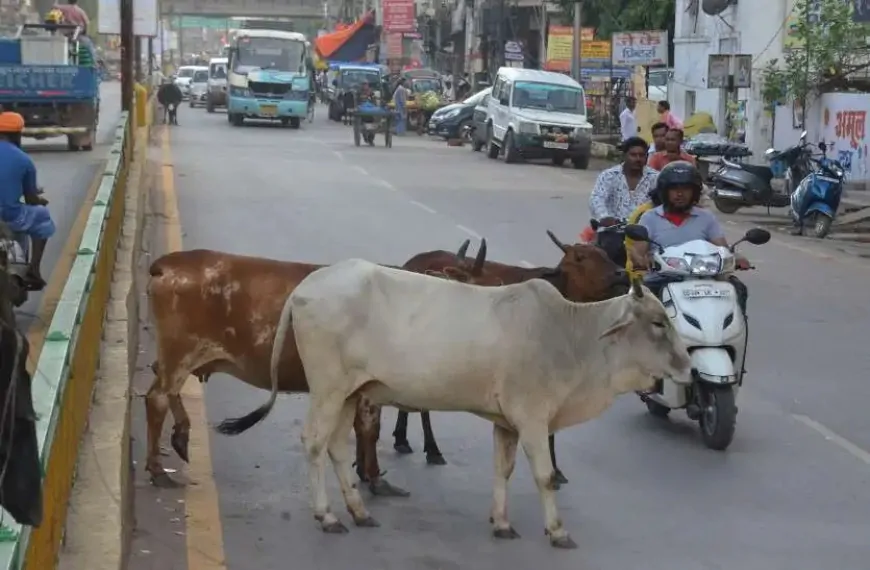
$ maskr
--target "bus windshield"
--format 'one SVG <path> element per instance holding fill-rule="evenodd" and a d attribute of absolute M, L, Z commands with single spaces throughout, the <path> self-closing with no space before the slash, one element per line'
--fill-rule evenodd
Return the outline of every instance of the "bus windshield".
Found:
<path fill-rule="evenodd" d="M 278 38 L 254 37 L 241 37 L 238 41 L 238 48 L 234 62 L 233 71 L 243 73 L 255 68 L 268 69 L 289 72 L 304 72 L 305 66 L 305 44 L 301 41 Z"/>

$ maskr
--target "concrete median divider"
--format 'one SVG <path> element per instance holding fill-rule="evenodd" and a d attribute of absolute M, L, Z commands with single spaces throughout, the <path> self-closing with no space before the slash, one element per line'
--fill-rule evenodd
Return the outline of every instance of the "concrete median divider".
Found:
<path fill-rule="evenodd" d="M 138 182 L 130 179 L 135 155 L 144 157 L 147 145 L 147 126 L 136 130 L 131 114 L 124 112 L 114 136 L 98 189 L 68 278 L 52 318 L 32 377 L 33 402 L 38 415 L 37 434 L 43 473 L 44 517 L 39 528 L 21 527 L 4 511 L 0 520 L 0 570 L 53 570 L 56 566 L 91 570 L 122 569 L 132 521 L 129 437 L 129 381 L 132 370 L 128 359 L 115 378 L 105 374 L 106 367 L 117 369 L 105 347 L 115 307 L 116 266 L 133 252 L 122 249 L 128 238 L 122 232 L 130 215 L 140 217 Z M 93 557 L 93 548 L 88 549 L 91 560 L 65 564 L 60 555 L 70 548 L 70 537 L 83 533 L 102 554 Z M 102 484 L 84 500 L 77 500 L 73 488 L 89 470 Z M 83 509 L 99 507 L 99 518 L 92 519 L 90 528 L 71 529 L 87 521 L 72 521 Z M 93 424 L 102 422 L 107 413 L 113 418 L 112 430 L 93 438 Z M 130 339 L 126 325 L 122 335 L 110 341 L 126 346 Z M 93 506 L 94 496 L 103 498 Z"/>

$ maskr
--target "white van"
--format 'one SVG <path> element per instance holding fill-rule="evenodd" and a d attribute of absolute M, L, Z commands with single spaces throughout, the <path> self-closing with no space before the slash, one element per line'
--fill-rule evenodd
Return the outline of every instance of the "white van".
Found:
<path fill-rule="evenodd" d="M 206 106 L 209 113 L 214 112 L 215 107 L 226 107 L 227 103 L 227 74 L 228 58 L 224 57 L 211 58 L 209 63 L 208 88 Z"/>
<path fill-rule="evenodd" d="M 569 76 L 547 71 L 504 67 L 499 69 L 488 104 L 487 137 L 489 157 L 494 159 L 503 154 L 507 163 L 518 162 L 525 158 L 550 158 L 555 165 L 562 165 L 566 159 L 570 159 L 574 168 L 587 169 L 591 151 L 592 125 L 588 122 L 585 93 L 582 86 Z"/>

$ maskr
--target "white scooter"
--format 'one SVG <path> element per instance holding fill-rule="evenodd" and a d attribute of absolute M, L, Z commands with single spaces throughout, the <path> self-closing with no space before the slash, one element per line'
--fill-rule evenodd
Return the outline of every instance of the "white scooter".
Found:
<path fill-rule="evenodd" d="M 699 421 L 703 441 L 710 449 L 725 450 L 732 441 L 736 425 L 736 396 L 743 379 L 748 333 L 735 288 L 730 282 L 721 279 L 736 270 L 735 248 L 743 241 L 761 246 L 770 240 L 770 233 L 762 229 L 750 229 L 742 239 L 729 248 L 716 246 L 704 240 L 694 240 L 678 246 L 663 248 L 649 239 L 646 229 L 641 226 L 627 226 L 626 235 L 636 241 L 650 242 L 657 271 L 646 276 L 649 282 L 661 284 L 660 298 L 673 324 L 688 348 L 691 357 L 693 382 L 685 386 L 667 378 L 660 380 L 651 392 L 638 393 L 652 415 L 665 418 L 672 409 L 685 408 L 690 419 Z"/>

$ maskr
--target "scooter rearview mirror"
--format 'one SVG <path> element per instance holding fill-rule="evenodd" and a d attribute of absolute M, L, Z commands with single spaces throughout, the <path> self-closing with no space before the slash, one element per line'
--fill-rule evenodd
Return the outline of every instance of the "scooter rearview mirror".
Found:
<path fill-rule="evenodd" d="M 649 242 L 649 235 L 647 230 L 644 226 L 635 224 L 626 225 L 624 230 L 625 236 L 634 241 L 645 242 Z"/>
<path fill-rule="evenodd" d="M 762 245 L 768 243 L 771 238 L 770 232 L 764 229 L 758 228 L 752 228 L 747 231 L 744 237 L 744 241 L 748 242 L 754 245 Z"/>
<path fill-rule="evenodd" d="M 825 142 L 823 141 L 818 144 L 818 146 L 819 150 L 824 153 L 825 152 L 827 151 L 827 146 Z"/>

